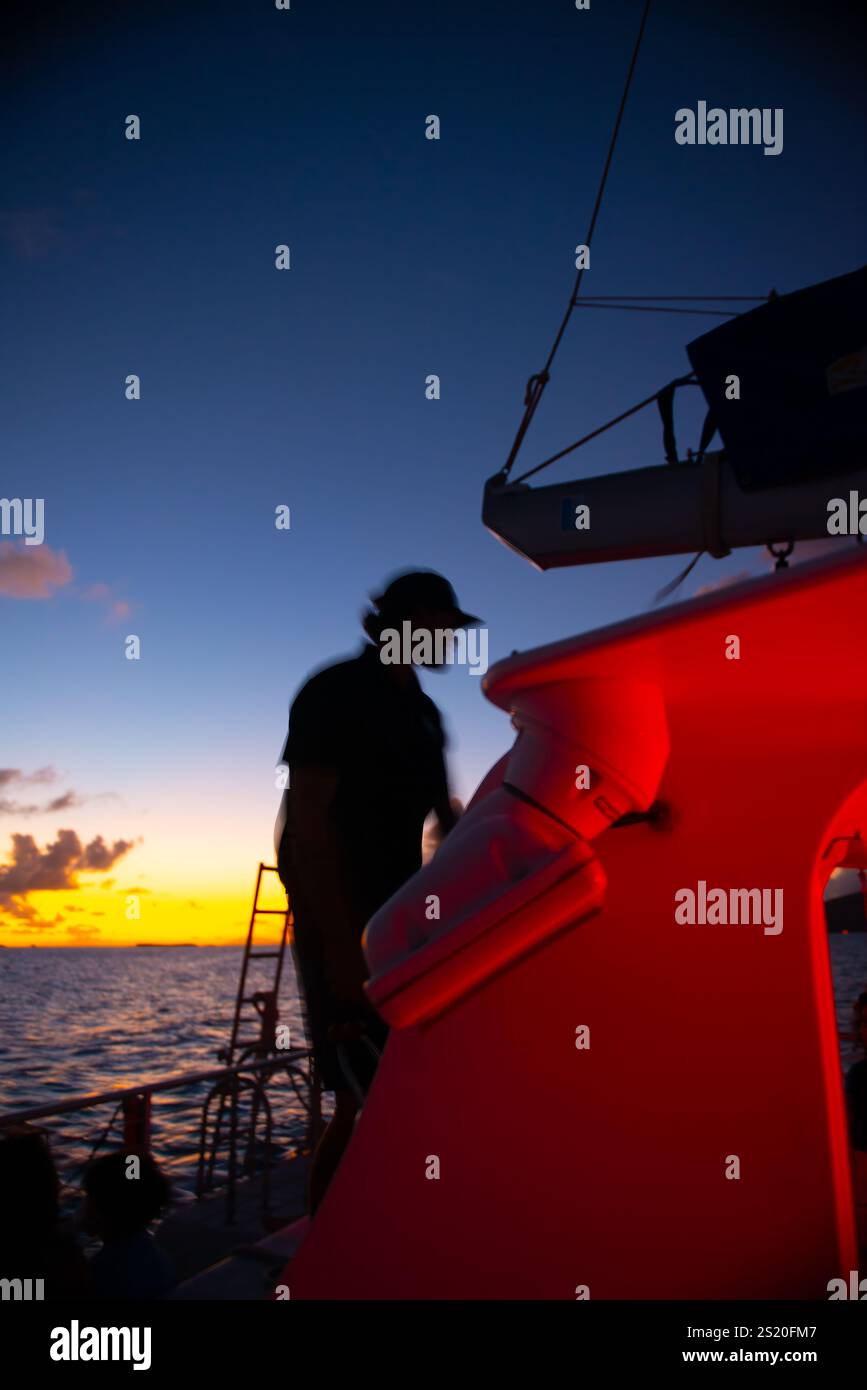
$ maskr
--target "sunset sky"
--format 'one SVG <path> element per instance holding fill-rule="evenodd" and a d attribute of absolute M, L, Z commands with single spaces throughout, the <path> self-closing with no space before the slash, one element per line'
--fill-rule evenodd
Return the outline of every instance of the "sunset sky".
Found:
<path fill-rule="evenodd" d="M 0 213 L 0 270 L 4 283 L 2 496 L 45 498 L 45 544 L 0 536 L 0 639 L 4 653 L 0 727 L 0 940 L 9 945 L 119 945 L 142 941 L 235 942 L 245 928 L 257 862 L 271 861 L 276 769 L 291 696 L 312 668 L 358 649 L 360 610 L 393 570 L 423 565 L 446 573 L 465 607 L 487 620 L 491 659 L 641 612 L 684 563 L 677 558 L 540 574 L 489 536 L 479 521 L 484 480 L 503 463 L 520 416 L 526 378 L 540 369 L 570 291 L 641 7 L 637 0 L 600 0 L 584 13 L 562 0 L 422 4 L 294 0 L 288 13 L 268 3 L 21 6 L 19 54 L 2 66 L 6 169 Z M 791 290 L 854 269 L 864 259 L 867 108 L 857 31 L 848 6 L 665 1 L 652 13 L 583 289 L 589 294 L 754 294 Z M 715 319 L 577 311 L 521 458 L 529 466 L 688 370 L 684 346 Z M 484 702 L 478 678 L 462 668 L 421 677 L 446 719 L 455 793 L 465 799 L 511 740 L 507 717 Z M 785 149 L 685 147 L 674 142 L 675 110 L 697 104 L 784 108 Z M 663 461 L 658 417 L 648 411 L 549 471 L 545 482 Z M 703 558 L 680 594 L 767 565 L 761 552 L 741 552 L 720 563 Z M 701 404 L 679 406 L 681 441 L 695 446 Z M 442 400 L 425 400 L 427 374 L 441 375 Z M 124 399 L 128 374 L 141 376 L 141 401 Z M 275 269 L 275 246 L 290 245 L 291 270 Z M 440 116 L 441 140 L 425 140 L 425 117 Z M 128 114 L 141 117 L 141 140 L 124 138 Z M 291 530 L 274 527 L 279 504 L 291 507 Z M 141 638 L 141 660 L 124 657 L 128 635 Z M 129 894 L 140 898 L 140 921 L 126 919 Z"/>

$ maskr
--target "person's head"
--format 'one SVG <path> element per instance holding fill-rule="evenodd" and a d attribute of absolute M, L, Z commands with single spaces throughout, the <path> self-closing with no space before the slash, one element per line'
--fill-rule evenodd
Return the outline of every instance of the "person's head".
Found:
<path fill-rule="evenodd" d="M 409 623 L 411 634 L 428 633 L 432 636 L 426 653 L 422 644 L 409 643 L 405 659 L 410 660 L 410 651 L 415 647 L 415 655 L 411 657 L 412 664 L 439 669 L 446 664 L 446 639 L 435 640 L 437 636 L 480 623 L 481 619 L 460 609 L 454 590 L 446 578 L 433 571 L 423 570 L 405 572 L 393 577 L 381 595 L 372 598 L 373 607 L 363 615 L 362 624 L 367 635 L 376 645 L 381 645 L 394 633 L 403 644 L 404 624 Z"/>
<path fill-rule="evenodd" d="M 854 1005 L 854 1015 L 856 1035 L 862 1047 L 867 1051 L 867 991 L 863 991 L 857 998 Z"/>
<path fill-rule="evenodd" d="M 117 1151 L 93 1160 L 87 1167 L 83 1181 L 85 1196 L 84 1220 L 87 1231 L 105 1240 L 127 1237 L 145 1230 L 159 1215 L 170 1199 L 171 1186 L 150 1154 L 129 1154 L 123 1151 Z"/>
<path fill-rule="evenodd" d="M 47 1140 L 40 1131 L 21 1125 L 0 1131 L 0 1230 L 10 1239 L 24 1230 L 34 1240 L 42 1239 L 53 1231 L 58 1221 L 60 1183 Z"/>

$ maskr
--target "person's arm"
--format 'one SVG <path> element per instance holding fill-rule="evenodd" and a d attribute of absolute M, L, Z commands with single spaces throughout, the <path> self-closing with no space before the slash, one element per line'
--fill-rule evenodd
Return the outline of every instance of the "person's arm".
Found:
<path fill-rule="evenodd" d="M 462 808 L 460 802 L 452 799 L 449 788 L 444 751 L 440 755 L 440 766 L 438 774 L 438 787 L 432 809 L 437 819 L 437 831 L 434 838 L 439 844 L 457 823 Z M 445 744 L 443 737 L 443 749 Z"/>
<path fill-rule="evenodd" d="M 438 837 L 441 841 L 455 826 L 459 818 L 459 813 L 455 808 L 456 804 L 446 794 L 445 798 L 437 802 L 433 808 L 438 824 Z"/>
<path fill-rule="evenodd" d="M 303 876 L 305 898 L 310 900 L 321 935 L 324 970 L 329 987 L 337 1000 L 355 1002 L 364 1000 L 363 984 L 368 973 L 360 939 L 366 921 L 358 905 L 353 900 L 345 865 L 344 848 L 334 828 L 330 812 L 337 786 L 338 772 L 325 766 L 313 765 L 292 769 L 292 856 L 297 856 Z"/>

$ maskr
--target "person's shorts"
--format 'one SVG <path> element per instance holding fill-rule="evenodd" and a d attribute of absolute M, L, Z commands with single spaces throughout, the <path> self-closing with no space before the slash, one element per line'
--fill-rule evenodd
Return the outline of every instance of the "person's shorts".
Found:
<path fill-rule="evenodd" d="M 361 1003 L 348 1004 L 333 998 L 328 988 L 315 938 L 310 939 L 296 923 L 293 950 L 297 977 L 303 993 L 309 1042 L 317 1067 L 323 1089 L 329 1091 L 360 1088 L 365 1094 L 372 1083 L 378 1062 L 389 1032 L 388 1026 L 373 1009 Z M 363 1023 L 365 1036 L 338 1042 L 329 1037 L 329 1030 L 357 1019 Z"/>

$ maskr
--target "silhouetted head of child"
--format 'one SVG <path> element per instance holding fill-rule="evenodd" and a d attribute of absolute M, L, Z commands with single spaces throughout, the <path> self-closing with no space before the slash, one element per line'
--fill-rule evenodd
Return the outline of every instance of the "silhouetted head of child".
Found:
<path fill-rule="evenodd" d="M 85 1208 L 84 1218 L 87 1231 L 105 1241 L 126 1238 L 144 1231 L 160 1214 L 171 1197 L 171 1186 L 150 1154 L 129 1154 L 119 1150 L 90 1162 L 84 1176 Z"/>
<path fill-rule="evenodd" d="M 0 1139 L 0 1189 L 2 1205 L 2 1228 L 5 1236 L 13 1240 L 24 1230 L 33 1241 L 43 1239 L 54 1231 L 58 1217 L 59 1180 L 48 1144 L 43 1134 L 25 1125 L 4 1130 Z"/>

